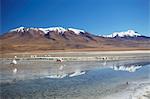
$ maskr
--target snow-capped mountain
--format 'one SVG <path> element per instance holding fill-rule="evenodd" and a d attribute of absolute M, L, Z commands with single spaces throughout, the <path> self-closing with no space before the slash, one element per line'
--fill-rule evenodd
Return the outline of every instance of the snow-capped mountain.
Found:
<path fill-rule="evenodd" d="M 23 32 L 31 30 L 40 31 L 44 32 L 46 34 L 49 32 L 56 31 L 54 32 L 62 33 L 63 35 L 64 32 L 71 31 L 75 33 L 77 35 L 79 35 L 81 33 L 85 33 L 85 31 L 83 30 L 73 28 L 69 28 L 57 27 L 43 28 L 28 28 L 24 27 L 20 27 L 15 29 L 10 30 L 10 32 Z"/>
<path fill-rule="evenodd" d="M 77 29 L 73 28 L 53 27 L 45 28 L 34 28 L 18 27 L 20 28 L 13 29 L 1 36 L 0 35 L 0 40 L 2 43 L 2 47 L 0 50 L 8 52 L 12 52 L 22 51 L 20 52 L 29 51 L 39 51 L 58 50 L 69 50 L 73 49 L 78 50 L 78 49 L 97 50 L 124 50 L 130 49 L 128 50 L 139 49 L 150 49 L 150 37 L 143 36 L 132 30 L 128 30 L 127 32 L 118 32 L 112 34 L 112 35 L 101 37 L 103 36 L 98 36 L 87 32 L 84 30 Z M 115 36 L 119 36 L 119 38 L 117 37 Z M 111 38 L 114 37 L 113 39 Z"/>
<path fill-rule="evenodd" d="M 127 30 L 129 31 L 121 32 L 115 32 L 109 35 L 103 35 L 103 37 L 109 37 L 111 38 L 116 37 L 136 37 L 141 36 L 143 35 L 139 34 L 133 30 Z"/>

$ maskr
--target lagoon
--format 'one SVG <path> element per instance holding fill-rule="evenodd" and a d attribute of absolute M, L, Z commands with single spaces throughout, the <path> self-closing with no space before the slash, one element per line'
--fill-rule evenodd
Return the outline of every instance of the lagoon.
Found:
<path fill-rule="evenodd" d="M 0 86 L 1 91 L 1 95 L 2 99 L 59 99 L 137 99 L 140 97 L 145 97 L 142 99 L 148 99 L 150 96 L 149 88 L 150 86 L 150 79 L 149 81 L 150 73 L 150 61 L 147 59 L 140 59 L 136 60 L 132 59 L 134 60 L 101 61 L 100 62 L 96 61 L 69 62 L 58 62 L 40 61 L 36 61 L 20 60 L 17 65 L 13 67 L 9 65 L 9 60 L 2 61 L 3 65 L 0 68 L 1 77 L 0 80 L 1 88 Z M 16 68 L 18 72 L 12 72 Z M 139 93 L 141 89 L 143 93 Z"/>

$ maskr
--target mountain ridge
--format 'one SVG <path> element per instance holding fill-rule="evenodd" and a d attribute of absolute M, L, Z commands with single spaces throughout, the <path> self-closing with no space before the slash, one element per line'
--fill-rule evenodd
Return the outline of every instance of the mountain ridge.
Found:
<path fill-rule="evenodd" d="M 20 27 L 15 29 L 10 30 L 10 32 L 14 32 L 14 31 L 18 32 L 22 31 L 20 32 L 24 32 L 26 29 L 27 31 L 31 29 L 34 30 L 38 31 L 42 31 L 46 34 L 51 31 L 56 31 L 60 33 L 63 33 L 67 31 L 72 31 L 77 34 L 81 33 L 79 32 L 85 33 L 85 31 L 80 29 L 70 28 L 56 27 L 42 28 L 28 28 L 24 27 Z"/>
<path fill-rule="evenodd" d="M 101 35 L 104 37 L 117 37 L 115 36 L 122 37 L 126 37 L 127 36 L 131 37 L 144 36 L 138 33 L 133 30 L 127 30 L 129 31 L 119 32 L 115 32 L 109 35 Z"/>
<path fill-rule="evenodd" d="M 83 49 L 87 49 L 96 50 L 94 49 L 101 50 L 111 50 L 115 49 L 117 50 L 121 48 L 128 49 L 150 49 L 150 44 L 149 46 L 150 40 L 150 38 L 142 35 L 134 36 L 125 36 L 121 37 L 117 36 L 111 37 L 107 37 L 95 35 L 84 30 L 72 28 L 53 27 L 47 28 L 29 28 L 22 27 L 15 29 L 11 30 L 1 37 L 0 39 L 2 43 L 2 46 L 1 51 L 8 52 L 23 52 L 28 51 L 43 51 L 60 50 Z"/>

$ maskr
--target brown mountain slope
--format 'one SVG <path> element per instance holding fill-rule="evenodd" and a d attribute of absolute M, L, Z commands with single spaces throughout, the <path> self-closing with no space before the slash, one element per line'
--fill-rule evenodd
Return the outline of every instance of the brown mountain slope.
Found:
<path fill-rule="evenodd" d="M 84 50 L 123 50 L 142 49 L 150 49 L 150 38 L 141 37 L 131 38 L 107 38 L 93 35 L 89 33 L 85 32 L 81 32 L 78 34 L 77 35 L 74 31 L 68 30 L 64 32 L 56 31 L 49 31 L 46 33 L 40 30 L 30 29 L 24 28 L 23 31 L 13 31 L 9 32 L 4 35 L 0 37 L 1 43 L 1 51 L 2 53 L 9 52 L 22 52 L 41 51 L 62 50 L 79 50 L 77 49 Z"/>

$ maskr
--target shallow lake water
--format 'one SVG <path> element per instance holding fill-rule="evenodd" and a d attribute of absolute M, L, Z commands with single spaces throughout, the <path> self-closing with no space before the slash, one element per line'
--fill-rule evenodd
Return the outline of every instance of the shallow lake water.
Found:
<path fill-rule="evenodd" d="M 18 64 L 14 66 L 10 66 L 10 61 L 3 61 L 2 64 L 3 64 L 0 68 L 1 77 L 0 78 L 1 89 L 0 93 L 2 99 L 103 99 L 103 97 L 122 91 L 129 86 L 131 85 L 129 84 L 133 82 L 148 81 L 149 84 L 150 71 L 150 61 L 148 60 L 131 60 L 113 61 L 91 62 L 60 62 L 38 61 L 32 61 L 18 60 Z"/>

